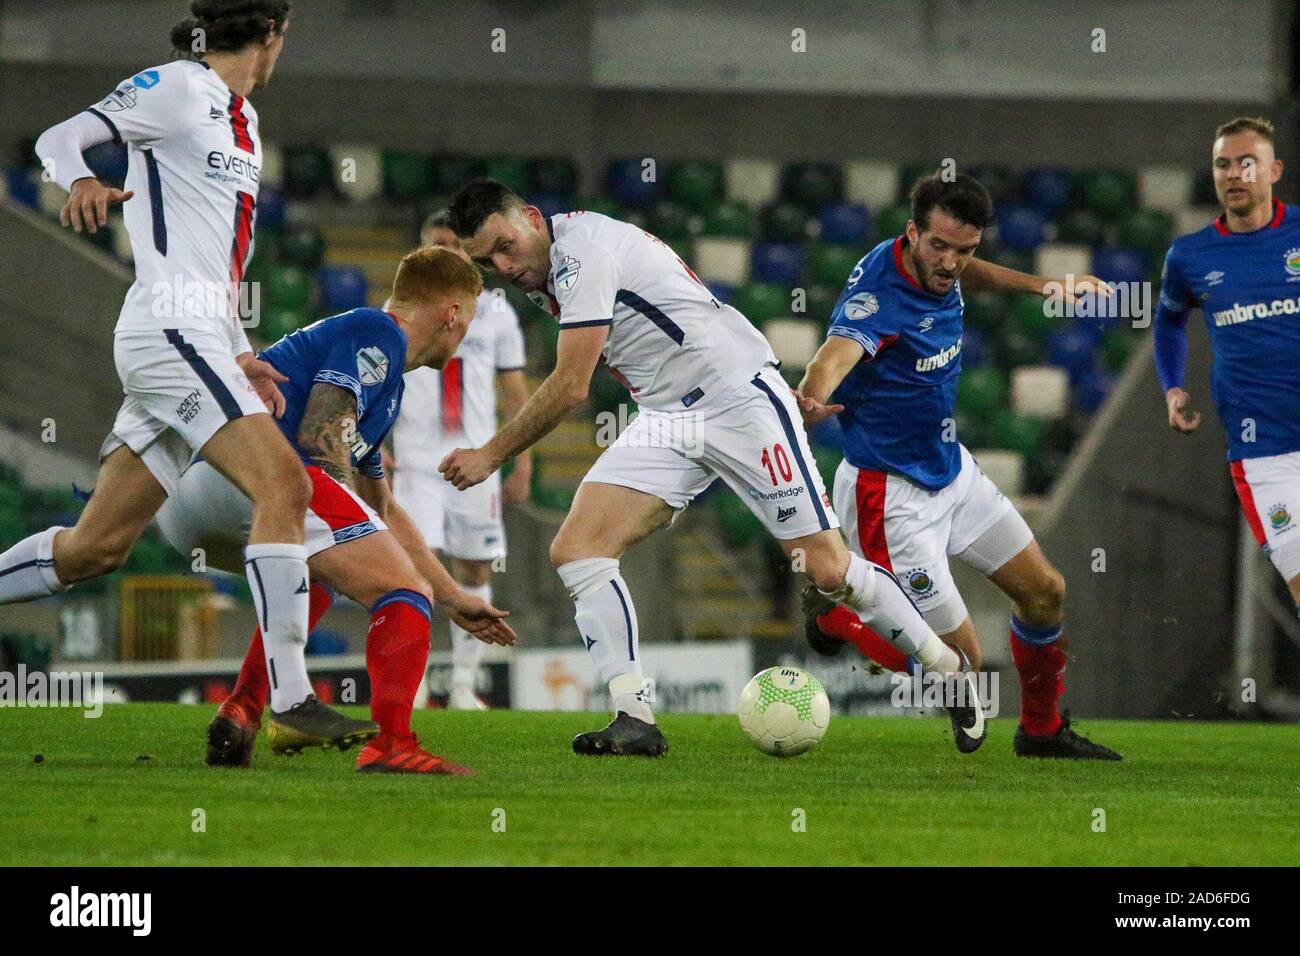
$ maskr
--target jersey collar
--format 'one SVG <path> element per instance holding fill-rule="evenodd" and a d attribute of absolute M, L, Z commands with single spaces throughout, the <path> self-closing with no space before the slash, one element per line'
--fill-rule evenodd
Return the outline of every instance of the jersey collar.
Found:
<path fill-rule="evenodd" d="M 1285 206 L 1280 200 L 1273 198 L 1274 214 L 1270 222 L 1265 226 L 1258 229 L 1242 233 L 1237 233 L 1228 229 L 1226 223 L 1226 212 L 1220 215 L 1214 222 L 1214 229 L 1220 234 L 1226 236 L 1248 235 L 1259 232 L 1265 229 L 1273 229 L 1278 227 L 1283 221 L 1285 214 Z"/>
<path fill-rule="evenodd" d="M 900 235 L 894 240 L 893 249 L 893 262 L 898 273 L 907 281 L 910 286 L 919 291 L 927 292 L 917 279 L 906 269 L 903 259 L 903 248 L 907 237 Z"/>

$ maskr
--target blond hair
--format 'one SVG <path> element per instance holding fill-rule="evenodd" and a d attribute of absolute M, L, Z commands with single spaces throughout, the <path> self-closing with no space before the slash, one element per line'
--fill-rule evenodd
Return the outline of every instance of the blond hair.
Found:
<path fill-rule="evenodd" d="M 1273 123 L 1265 117 L 1238 117 L 1220 125 L 1215 132 L 1215 139 L 1244 132 L 1253 132 L 1269 143 L 1273 143 L 1275 136 L 1275 128 Z"/>

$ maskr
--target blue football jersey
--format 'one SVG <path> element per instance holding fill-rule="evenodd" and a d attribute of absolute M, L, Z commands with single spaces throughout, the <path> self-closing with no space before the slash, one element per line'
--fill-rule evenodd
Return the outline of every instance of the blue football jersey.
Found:
<path fill-rule="evenodd" d="M 1275 202 L 1275 214 L 1268 225 L 1248 233 L 1230 233 L 1221 217 L 1209 226 L 1176 239 L 1167 253 L 1156 322 L 1181 323 L 1191 308 L 1202 307 L 1213 352 L 1212 396 L 1227 435 L 1229 461 L 1300 451 L 1300 208 Z"/>
<path fill-rule="evenodd" d="M 318 322 L 289 334 L 259 354 L 291 380 L 279 386 L 286 400 L 286 411 L 277 424 L 297 449 L 297 434 L 311 388 L 320 381 L 351 391 L 357 400 L 358 420 L 352 452 L 353 464 L 365 475 L 376 478 L 383 477 L 379 446 L 400 413 L 407 342 L 405 336 L 389 313 L 371 308 L 359 308 Z M 298 452 L 305 462 L 309 460 L 300 448 Z"/>
<path fill-rule="evenodd" d="M 931 295 L 905 270 L 902 260 L 905 236 L 881 242 L 856 265 L 833 311 L 828 334 L 849 338 L 861 344 L 866 353 L 838 387 L 831 399 L 846 406 L 839 417 L 844 435 L 844 457 L 855 467 L 896 473 L 933 492 L 947 486 L 959 473 L 961 460 L 952 420 L 961 361 L 963 306 L 959 282 L 944 296 Z"/>

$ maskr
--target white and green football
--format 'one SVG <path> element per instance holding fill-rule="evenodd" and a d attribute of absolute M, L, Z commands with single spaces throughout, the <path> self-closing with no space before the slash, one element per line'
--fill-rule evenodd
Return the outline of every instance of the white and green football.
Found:
<path fill-rule="evenodd" d="M 776 666 L 760 672 L 747 683 L 740 696 L 738 708 L 738 717 L 742 728 L 757 748 L 772 756 L 785 757 L 798 755 L 813 747 L 825 734 L 830 720 L 830 704 L 825 690 L 816 677 L 799 668 L 791 666 Z"/>

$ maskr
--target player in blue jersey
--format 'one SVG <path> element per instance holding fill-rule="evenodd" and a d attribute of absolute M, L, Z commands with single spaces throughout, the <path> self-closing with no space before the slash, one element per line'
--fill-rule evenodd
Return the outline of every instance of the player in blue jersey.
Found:
<path fill-rule="evenodd" d="M 963 312 L 960 278 L 968 267 L 980 288 L 1048 289 L 1048 281 L 971 262 L 993 212 L 991 200 L 981 183 L 961 173 L 948 181 L 938 174 L 921 179 L 912 191 L 912 216 L 904 235 L 881 242 L 856 265 L 833 312 L 827 339 L 809 366 L 797 392 L 805 421 L 811 424 L 838 413 L 844 431 L 844 457 L 834 481 L 833 504 L 852 550 L 891 571 L 944 642 L 961 648 L 977 666 L 981 653 L 977 633 L 952 579 L 947 558 L 954 555 L 982 572 L 1014 601 L 1009 637 L 1022 689 L 1021 720 L 1013 742 L 1017 755 L 1120 760 L 1119 755 L 1076 734 L 1058 710 L 1066 659 L 1062 620 L 1065 585 L 1013 505 L 978 467 L 955 433 L 954 406 L 961 359 Z M 819 649 L 839 649 L 825 638 L 848 640 L 892 670 L 910 672 L 912 663 L 894 647 L 813 592 L 805 591 L 810 641 Z M 1099 283 L 1083 276 L 1074 286 L 1082 291 Z"/>
<path fill-rule="evenodd" d="M 1212 149 L 1213 182 L 1224 213 L 1203 229 L 1176 239 L 1167 254 L 1154 327 L 1156 366 L 1165 393 L 1170 427 L 1187 434 L 1200 425 L 1200 413 L 1188 414 L 1188 394 L 1183 388 L 1187 346 L 1185 328 L 1190 309 L 1203 310 L 1213 354 L 1211 393 L 1227 436 L 1230 469 L 1243 511 L 1256 539 L 1285 580 L 1300 612 L 1300 367 L 1300 208 L 1283 204 L 1272 195 L 1283 168 L 1274 151 L 1274 124 L 1263 118 L 1237 118 L 1217 128 Z"/>
<path fill-rule="evenodd" d="M 380 446 L 400 412 L 404 372 L 421 367 L 441 368 L 457 349 L 473 316 L 483 281 L 475 268 L 449 249 L 424 248 L 408 254 L 399 265 L 386 311 L 362 307 L 289 334 L 260 355 L 288 380 L 283 387 L 285 410 L 278 424 L 300 455 L 314 488 L 303 534 L 312 578 L 311 611 L 313 627 L 338 590 L 373 612 L 367 640 L 367 666 L 372 680 L 371 711 L 381 733 L 360 752 L 357 769 L 370 772 L 461 773 L 465 770 L 421 749 L 409 725 L 414 699 L 425 669 L 433 600 L 467 631 L 487 642 L 513 644 L 514 636 L 499 611 L 458 587 L 427 547 L 414 523 L 393 497 L 382 468 Z M 158 517 L 166 538 L 185 555 L 201 547 L 209 565 L 226 570 L 234 563 L 252 520 L 251 504 L 234 485 L 201 460 L 187 470 Z M 209 727 L 208 764 L 248 766 L 269 687 L 259 631 L 255 634 L 237 686 Z M 271 743 L 275 752 L 297 752 L 302 742 L 271 724 Z"/>

